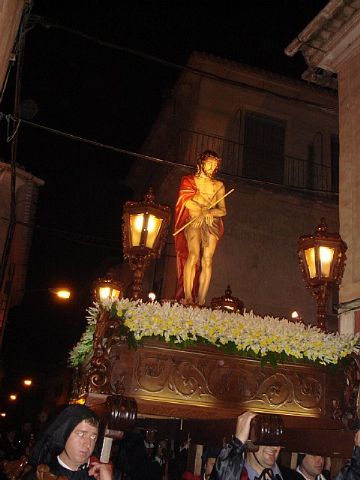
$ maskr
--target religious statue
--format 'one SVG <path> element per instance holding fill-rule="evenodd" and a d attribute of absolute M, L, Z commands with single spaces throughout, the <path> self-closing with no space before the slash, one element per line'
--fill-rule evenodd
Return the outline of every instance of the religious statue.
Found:
<path fill-rule="evenodd" d="M 212 274 L 212 261 L 218 242 L 223 235 L 224 229 L 222 217 L 226 216 L 226 211 L 224 198 L 226 197 L 224 183 L 214 178 L 221 164 L 221 160 L 215 151 L 205 150 L 198 158 L 197 173 L 182 177 L 175 213 L 175 246 L 177 258 L 178 287 L 176 295 L 177 300 L 184 300 L 187 305 L 193 304 L 204 305 Z"/>

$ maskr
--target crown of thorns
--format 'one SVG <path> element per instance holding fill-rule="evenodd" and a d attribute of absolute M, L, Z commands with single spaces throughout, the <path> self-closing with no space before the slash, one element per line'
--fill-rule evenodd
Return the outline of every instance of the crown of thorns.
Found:
<path fill-rule="evenodd" d="M 222 160 L 216 152 L 211 150 L 206 150 L 199 155 L 198 159 L 198 163 L 201 164 L 206 158 L 211 157 L 215 159 L 218 163 L 219 164 L 221 164 Z"/>

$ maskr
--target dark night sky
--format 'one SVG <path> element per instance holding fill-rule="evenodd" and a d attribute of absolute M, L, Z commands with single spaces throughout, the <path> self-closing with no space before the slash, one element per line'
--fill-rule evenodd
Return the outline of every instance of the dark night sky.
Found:
<path fill-rule="evenodd" d="M 208 1 L 48 0 L 35 0 L 32 12 L 36 19 L 34 26 L 27 32 L 21 81 L 21 98 L 23 102 L 23 115 L 29 115 L 28 105 L 37 107 L 31 121 L 99 142 L 134 151 L 139 150 L 148 130 L 177 78 L 179 71 L 161 63 L 145 59 L 142 54 L 148 54 L 183 66 L 192 50 L 202 51 L 299 79 L 306 66 L 300 54 L 291 59 L 284 54 L 284 48 L 326 4 L 326 0 L 279 0 L 223 1 L 210 8 Z M 18 164 L 46 182 L 40 191 L 27 283 L 28 292 L 22 305 L 13 309 L 10 315 L 4 341 L 3 362 L 6 370 L 14 379 L 18 373 L 39 374 L 67 361 L 67 351 L 77 341 L 85 326 L 85 309 L 90 303 L 90 285 L 106 261 L 119 262 L 121 258 L 121 204 L 131 194 L 122 183 L 131 164 L 131 157 L 108 151 L 23 125 L 18 134 Z M 54 305 L 44 289 L 63 281 L 79 291 L 77 299 L 67 306 Z M 13 71 L 0 111 L 12 112 L 15 77 Z M 9 161 L 8 147 L 4 143 L 5 124 L 0 124 L 1 156 Z M 110 48 L 88 39 L 84 35 L 117 45 L 123 49 Z M 77 34 L 54 25 L 76 30 Z M 131 54 L 127 49 L 138 51 L 140 55 Z"/>

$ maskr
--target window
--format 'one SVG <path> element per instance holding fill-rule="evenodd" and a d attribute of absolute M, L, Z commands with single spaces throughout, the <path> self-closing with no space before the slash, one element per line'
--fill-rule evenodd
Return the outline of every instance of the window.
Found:
<path fill-rule="evenodd" d="M 284 160 L 284 153 L 285 131 L 286 123 L 277 119 L 256 113 L 247 113 L 245 117 L 244 156 L 244 176 L 251 178 L 283 184 Z"/>

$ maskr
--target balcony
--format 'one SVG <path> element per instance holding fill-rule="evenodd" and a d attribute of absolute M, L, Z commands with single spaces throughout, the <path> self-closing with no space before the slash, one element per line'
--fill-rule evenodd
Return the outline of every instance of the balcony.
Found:
<path fill-rule="evenodd" d="M 205 150 L 215 150 L 223 159 L 221 170 L 222 174 L 234 177 L 246 178 L 263 182 L 297 188 L 301 190 L 325 193 L 338 193 L 338 175 L 327 165 L 317 163 L 308 159 L 304 159 L 282 154 L 277 152 L 267 151 L 262 148 L 255 149 L 247 147 L 244 143 L 235 142 L 222 137 L 189 130 L 180 130 L 176 142 L 176 146 L 174 145 L 176 161 L 183 164 L 195 166 L 198 155 Z"/>

